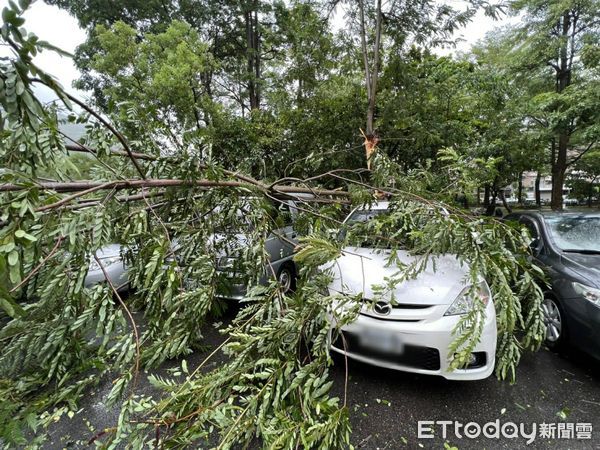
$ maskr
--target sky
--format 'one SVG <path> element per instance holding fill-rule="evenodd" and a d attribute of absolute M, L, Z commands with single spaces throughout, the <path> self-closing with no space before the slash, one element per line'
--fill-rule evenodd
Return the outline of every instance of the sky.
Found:
<path fill-rule="evenodd" d="M 55 6 L 50 6 L 40 1 L 36 1 L 24 15 L 26 21 L 24 27 L 42 39 L 70 53 L 74 52 L 76 47 L 85 40 L 86 33 L 78 27 L 77 21 L 66 12 Z M 35 57 L 34 62 L 41 68 L 55 77 L 68 92 L 85 98 L 85 93 L 75 90 L 72 86 L 73 81 L 79 77 L 79 73 L 71 59 L 50 51 L 43 51 Z M 48 88 L 38 87 L 37 92 L 41 99 L 49 101 L 55 97 Z M 6 56 L 10 55 L 10 50 L 4 47 L 0 47 L 0 56 Z M 0 0 L 0 10 L 8 5 L 8 0 Z"/>
<path fill-rule="evenodd" d="M 50 6 L 38 0 L 29 9 L 25 14 L 25 28 L 39 37 L 68 52 L 74 52 L 76 47 L 85 40 L 85 32 L 79 28 L 77 21 L 65 11 L 55 6 Z M 44 51 L 35 58 L 35 63 L 47 72 L 55 76 L 65 89 L 84 98 L 86 93 L 75 90 L 72 86 L 73 81 L 77 79 L 79 75 L 78 71 L 70 58 L 62 57 L 54 52 Z M 495 21 L 480 12 L 475 17 L 473 21 L 463 29 L 456 33 L 456 37 L 463 39 L 454 49 L 437 49 L 436 52 L 440 54 L 450 54 L 454 52 L 466 52 L 474 44 L 497 26 L 505 25 L 509 22 L 514 22 L 515 18 L 506 18 L 499 21 Z M 9 49 L 0 47 L 0 56 L 5 56 L 9 54 Z M 49 92 L 38 92 L 42 98 L 49 100 Z M 8 0 L 0 0 L 0 10 L 8 5 Z M 342 20 L 342 15 L 339 11 L 333 21 L 338 22 Z M 454 2 L 460 4 L 462 0 L 446 0 Z"/>

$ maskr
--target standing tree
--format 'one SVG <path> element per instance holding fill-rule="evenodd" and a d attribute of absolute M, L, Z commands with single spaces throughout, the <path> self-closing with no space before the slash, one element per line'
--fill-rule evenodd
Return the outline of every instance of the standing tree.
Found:
<path fill-rule="evenodd" d="M 545 0 L 519 0 L 512 3 L 513 10 L 524 15 L 523 24 L 515 30 L 513 59 L 515 64 L 526 77 L 533 73 L 546 78 L 543 89 L 524 101 L 529 102 L 530 110 L 529 117 L 550 133 L 550 157 L 552 180 L 552 198 L 551 205 L 553 209 L 562 209 L 564 184 L 566 171 L 575 159 L 591 149 L 598 139 L 598 124 L 600 107 L 598 89 L 598 80 L 590 76 L 590 63 L 583 56 L 598 44 L 600 33 L 600 2 L 596 0 L 571 0 L 556 2 Z M 596 59 L 592 64 L 598 64 Z"/>
<path fill-rule="evenodd" d="M 362 62 L 364 73 L 364 84 L 367 95 L 366 128 L 364 133 L 367 164 L 369 170 L 380 138 L 376 131 L 377 99 L 378 83 L 382 66 L 382 58 L 387 51 L 391 54 L 404 51 L 406 46 L 414 44 L 427 45 L 436 45 L 449 42 L 454 31 L 469 22 L 480 7 L 485 6 L 486 12 L 494 17 L 498 13 L 498 9 L 486 2 L 478 0 L 470 0 L 462 11 L 452 7 L 446 3 L 427 0 L 412 2 L 389 1 L 384 7 L 381 0 L 362 0 L 345 2 L 337 0 L 332 2 L 336 6 L 339 2 L 344 5 L 349 31 L 355 40 Z"/>

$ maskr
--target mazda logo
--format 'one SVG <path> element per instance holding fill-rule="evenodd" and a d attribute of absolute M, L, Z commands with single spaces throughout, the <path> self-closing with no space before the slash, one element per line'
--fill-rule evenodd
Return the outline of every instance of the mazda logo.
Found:
<path fill-rule="evenodd" d="M 392 309 L 391 305 L 389 303 L 382 301 L 380 301 L 374 304 L 374 310 L 377 314 L 382 315 L 389 315 Z"/>

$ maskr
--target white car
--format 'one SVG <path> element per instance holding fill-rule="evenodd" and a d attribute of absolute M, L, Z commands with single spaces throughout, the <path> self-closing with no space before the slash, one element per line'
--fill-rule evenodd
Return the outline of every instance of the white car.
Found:
<path fill-rule="evenodd" d="M 364 300 L 356 321 L 342 327 L 342 333 L 332 342 L 331 349 L 350 358 L 381 367 L 423 374 L 438 375 L 451 380 L 476 380 L 488 377 L 494 370 L 497 334 L 495 309 L 487 282 L 482 279 L 477 286 L 476 295 L 471 297 L 467 294 L 473 291 L 468 283 L 468 267 L 462 266 L 454 255 L 441 255 L 436 257 L 435 272 L 431 264 L 414 279 L 400 283 L 394 287 L 394 302 L 390 302 L 391 294 L 373 305 L 373 287 L 385 283 L 384 279 L 398 272 L 398 267 L 386 265 L 390 250 L 364 247 L 346 247 L 339 259 L 321 268 L 328 271 L 334 278 L 328 288 L 331 295 L 337 293 L 355 295 Z M 470 364 L 466 368 L 450 370 L 449 346 L 455 337 L 451 333 L 462 315 L 471 309 L 474 301 L 485 302 L 485 321 L 481 337 L 471 356 Z M 354 210 L 345 221 L 365 221 L 378 214 L 385 214 L 388 209 L 388 202 L 381 202 L 366 210 Z M 398 255 L 400 261 L 408 265 L 418 257 L 401 250 Z M 332 313 L 332 320 L 336 320 L 335 306 Z"/>

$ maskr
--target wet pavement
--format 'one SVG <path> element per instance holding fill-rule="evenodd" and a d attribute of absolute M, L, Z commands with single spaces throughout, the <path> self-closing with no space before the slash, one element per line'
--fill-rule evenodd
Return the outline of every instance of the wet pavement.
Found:
<path fill-rule="evenodd" d="M 346 400 L 352 422 L 354 447 L 362 449 L 413 449 L 426 448 L 493 449 L 544 448 L 600 449 L 600 364 L 577 351 L 570 351 L 568 357 L 543 349 L 535 354 L 525 354 L 518 368 L 517 381 L 514 386 L 491 377 L 485 380 L 464 382 L 448 381 L 442 378 L 411 374 L 382 369 L 350 361 L 348 369 L 347 390 L 345 395 L 346 374 L 344 358 L 336 355 L 331 372 L 334 382 L 334 394 Z M 81 402 L 82 411 L 71 418 L 65 417 L 51 427 L 44 449 L 87 448 L 87 443 L 103 429 L 114 426 L 118 416 L 118 408 L 107 408 L 104 401 L 114 381 L 106 377 Z M 423 432 L 434 437 L 418 439 L 418 421 L 459 421 L 463 426 L 474 421 L 480 427 L 492 422 L 485 431 L 493 437 L 497 426 L 501 438 L 487 437 L 474 425 L 467 425 L 466 434 L 478 437 L 467 437 L 463 428 L 458 430 L 460 437 L 455 433 L 455 423 L 448 424 L 445 438 L 441 424 L 423 423 Z M 537 426 L 535 440 L 528 445 L 525 437 L 502 437 L 517 434 L 509 422 L 524 426 L 525 433 L 531 435 L 533 423 Z M 211 348 L 216 347 L 223 339 L 214 326 L 208 325 L 204 331 L 206 342 Z M 193 370 L 210 353 L 210 349 L 185 357 L 189 369 Z M 137 392 L 150 394 L 155 390 L 147 381 L 147 374 L 142 373 Z M 158 373 L 168 375 L 167 368 L 178 366 L 177 362 L 164 363 Z M 587 424 L 592 424 L 591 439 L 577 439 L 577 435 L 584 438 Z M 206 367 L 211 368 L 223 361 L 223 356 L 219 356 Z M 541 438 L 545 434 L 554 433 L 555 439 Z"/>

